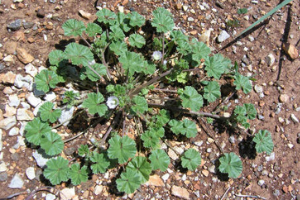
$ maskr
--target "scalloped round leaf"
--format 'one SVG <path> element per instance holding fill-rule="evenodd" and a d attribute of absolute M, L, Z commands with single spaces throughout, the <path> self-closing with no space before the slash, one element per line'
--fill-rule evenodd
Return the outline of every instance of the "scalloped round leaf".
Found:
<path fill-rule="evenodd" d="M 160 7 L 153 11 L 153 18 L 151 24 L 154 27 L 156 27 L 157 32 L 163 32 L 165 33 L 172 30 L 173 29 L 175 25 L 173 20 L 172 15 L 169 11 L 165 9 Z"/>
<path fill-rule="evenodd" d="M 140 48 L 144 46 L 146 43 L 146 42 L 143 36 L 142 36 L 138 34 L 132 34 L 131 36 L 130 34 L 129 40 L 129 44 L 134 47 Z"/>
<path fill-rule="evenodd" d="M 110 164 L 109 160 L 104 157 L 104 154 L 100 154 L 95 152 L 93 152 L 93 154 L 90 159 L 92 159 L 90 160 L 96 164 L 92 164 L 91 166 L 92 172 L 96 174 L 100 172 L 103 173 L 105 173 Z"/>
<path fill-rule="evenodd" d="M 50 184 L 56 185 L 60 184 L 62 181 L 66 181 L 70 178 L 68 178 L 69 166 L 68 167 L 69 162 L 63 158 L 61 157 L 56 157 L 58 158 L 53 158 L 48 161 L 47 162 L 46 166 L 47 166 L 43 173 L 43 175 L 52 183 Z"/>
<path fill-rule="evenodd" d="M 112 25 L 116 23 L 117 15 L 113 12 L 105 8 L 103 9 L 98 11 L 96 14 L 98 17 L 98 19 L 96 19 L 100 22 L 104 22 L 102 23 L 107 24 Z"/>
<path fill-rule="evenodd" d="M 109 49 L 115 53 L 116 55 L 120 56 L 125 52 L 127 51 L 127 44 L 123 41 L 114 41 L 109 45 Z"/>
<path fill-rule="evenodd" d="M 246 115 L 248 118 L 249 119 L 255 119 L 257 114 L 257 112 L 255 106 L 252 104 L 246 104 L 242 105 L 246 108 Z"/>
<path fill-rule="evenodd" d="M 81 169 L 79 163 L 74 163 L 76 164 L 72 164 L 68 173 L 68 177 L 71 179 L 71 183 L 74 185 L 78 185 L 82 183 L 82 182 L 86 182 L 88 179 L 88 171 L 87 166 L 83 166 Z"/>
<path fill-rule="evenodd" d="M 207 76 L 212 77 L 213 77 L 216 79 L 220 79 L 221 75 L 227 70 L 231 63 L 231 62 L 229 59 L 225 58 L 220 54 L 216 54 L 212 56 L 205 60 L 205 69 L 207 73 Z"/>
<path fill-rule="evenodd" d="M 61 82 L 61 80 L 57 74 L 55 72 L 47 70 L 42 70 L 40 73 L 35 76 L 35 80 L 34 80 L 36 85 L 36 89 L 42 91 L 46 93 L 48 92 L 50 88 L 55 88 L 57 83 Z"/>
<path fill-rule="evenodd" d="M 139 175 L 140 181 L 142 184 L 149 180 L 149 176 L 152 170 L 152 169 L 149 162 L 148 163 L 146 158 L 141 156 L 136 156 L 138 157 L 134 157 L 128 164 L 126 168 L 126 170 L 128 169 L 132 169 L 132 170 L 137 172 L 135 173 Z"/>
<path fill-rule="evenodd" d="M 39 109 L 39 113 L 42 120 L 42 121 L 46 121 L 45 122 L 49 120 L 52 124 L 53 123 L 60 117 L 62 112 L 61 109 L 53 109 L 54 104 L 51 102 L 45 102 Z"/>
<path fill-rule="evenodd" d="M 207 102 L 213 102 L 217 100 L 221 95 L 220 87 L 218 83 L 219 82 L 214 81 L 210 81 L 207 86 L 204 87 L 204 93 L 203 97 L 209 101 Z"/>
<path fill-rule="evenodd" d="M 59 50 L 54 50 L 50 52 L 49 55 L 49 61 L 51 65 L 53 65 L 58 66 L 61 61 L 65 60 L 65 56 L 63 51 Z"/>
<path fill-rule="evenodd" d="M 154 131 L 148 130 L 146 131 L 141 135 L 141 139 L 143 142 L 143 146 L 147 148 L 154 148 L 158 146 L 159 144 L 159 138 Z"/>
<path fill-rule="evenodd" d="M 85 27 L 86 28 L 83 22 L 81 21 L 79 21 L 74 19 L 70 19 L 66 21 L 62 26 L 63 30 L 64 30 L 64 34 L 67 36 L 81 36 L 83 31 L 85 31 Z"/>
<path fill-rule="evenodd" d="M 168 123 L 171 127 L 171 131 L 177 135 L 182 132 L 184 127 L 183 128 L 183 123 L 182 121 L 178 121 L 174 119 L 173 119 Z"/>
<path fill-rule="evenodd" d="M 165 151 L 161 149 L 157 149 L 153 151 L 152 151 L 150 156 L 149 157 L 151 164 L 150 164 L 153 170 L 155 170 L 160 169 L 163 173 L 167 169 L 170 162 L 170 158 L 169 157 Z"/>
<path fill-rule="evenodd" d="M 256 132 L 254 139 L 253 137 L 253 140 L 256 144 L 255 148 L 258 153 L 266 152 L 267 154 L 271 154 L 273 150 L 274 146 L 272 139 L 271 134 L 269 131 L 265 130 L 259 130 L 257 134 Z"/>
<path fill-rule="evenodd" d="M 64 51 L 66 58 L 70 59 L 73 65 L 81 65 L 85 66 L 89 65 L 89 61 L 90 63 L 93 59 L 94 61 L 94 56 L 90 49 L 88 47 L 74 42 L 67 45 L 65 51 Z"/>
<path fill-rule="evenodd" d="M 126 172 L 122 172 L 120 178 L 116 180 L 117 186 L 118 191 L 124 192 L 128 194 L 130 194 L 134 192 L 134 191 L 140 187 L 141 183 L 140 184 L 140 179 L 138 175 L 135 170 L 130 169 L 126 169 Z"/>
<path fill-rule="evenodd" d="M 36 118 L 26 124 L 25 129 L 25 137 L 27 141 L 35 145 L 40 145 L 41 139 L 43 135 L 48 134 L 50 133 L 52 129 L 51 128 L 48 123 L 46 123 L 42 122 L 39 118 Z"/>
<path fill-rule="evenodd" d="M 242 89 L 245 94 L 249 94 L 247 93 L 251 92 L 252 88 L 252 84 L 248 77 L 246 77 L 238 73 L 235 77 L 234 85 L 236 85 L 236 89 L 238 90 Z"/>
<path fill-rule="evenodd" d="M 140 113 L 142 114 L 148 110 L 148 105 L 147 100 L 143 97 L 139 96 L 135 96 L 132 100 L 134 104 L 131 108 L 131 110 L 132 110 L 134 114 L 138 114 Z"/>
<path fill-rule="evenodd" d="M 61 153 L 64 147 L 64 143 L 61 138 L 58 134 L 53 132 L 48 132 L 50 133 L 43 134 L 41 140 L 40 145 L 42 149 L 44 149 L 46 154 L 52 156 L 57 155 Z"/>
<path fill-rule="evenodd" d="M 89 37 L 93 37 L 97 35 L 97 34 L 101 34 L 103 32 L 102 28 L 98 25 L 94 23 L 88 23 L 86 30 L 86 32 Z"/>
<path fill-rule="evenodd" d="M 85 108 L 87 108 L 89 113 L 91 114 L 95 114 L 98 113 L 100 117 L 105 115 L 105 114 L 108 109 L 106 105 L 105 104 L 101 104 L 104 100 L 104 98 L 102 94 L 100 93 L 89 93 L 88 96 L 88 98 L 84 100 L 83 104 L 82 102 L 82 107 Z"/>
<path fill-rule="evenodd" d="M 109 145 L 108 152 L 108 157 L 111 159 L 118 159 L 118 161 L 121 165 L 122 164 L 128 161 L 128 159 L 134 157 L 136 152 L 136 145 L 135 141 L 127 136 L 121 137 L 117 135 L 113 137 L 109 140 L 110 147 Z"/>
<path fill-rule="evenodd" d="M 181 158 L 181 164 L 183 168 L 187 168 L 189 170 L 194 171 L 201 163 L 201 157 L 199 153 L 194 149 L 190 148 L 185 152 Z"/>
<path fill-rule="evenodd" d="M 197 134 L 197 128 L 195 122 L 192 121 L 187 119 L 184 119 L 183 124 L 183 130 L 182 128 L 181 134 L 187 135 L 185 136 L 188 138 L 195 137 Z"/>
<path fill-rule="evenodd" d="M 229 178 L 236 178 L 242 173 L 243 165 L 242 167 L 242 162 L 238 156 L 232 152 L 228 153 L 226 153 L 219 159 L 220 163 L 219 170 L 223 173 L 227 173 Z"/>
<path fill-rule="evenodd" d="M 135 11 L 134 11 L 130 13 L 129 12 L 128 16 L 130 19 L 130 23 L 129 21 L 130 26 L 135 27 L 135 26 L 140 27 L 143 25 L 144 25 L 145 21 L 145 18 L 141 15 Z"/>
<path fill-rule="evenodd" d="M 125 35 L 122 29 L 118 26 L 112 26 L 111 28 L 110 26 L 111 32 L 109 34 L 109 38 L 115 41 L 122 41 L 125 37 Z"/>
<path fill-rule="evenodd" d="M 193 111 L 199 111 L 199 110 L 203 105 L 203 99 L 201 95 L 192 87 L 190 86 L 186 86 L 183 92 L 184 93 L 180 95 L 180 97 L 182 100 L 182 106 L 185 108 L 189 108 Z"/>

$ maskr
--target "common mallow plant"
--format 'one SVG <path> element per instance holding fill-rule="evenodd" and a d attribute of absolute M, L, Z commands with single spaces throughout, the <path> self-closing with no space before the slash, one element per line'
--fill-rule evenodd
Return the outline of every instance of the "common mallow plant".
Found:
<path fill-rule="evenodd" d="M 241 90 L 246 94 L 251 91 L 252 85 L 249 77 L 244 76 L 239 73 L 236 65 L 232 65 L 231 61 L 220 54 L 212 54 L 208 46 L 194 38 L 188 36 L 179 30 L 174 30 L 174 23 L 171 13 L 162 7 L 153 11 L 151 22 L 146 24 L 146 19 L 135 11 L 128 14 L 117 13 L 104 9 L 97 12 L 98 20 L 94 23 L 85 24 L 75 19 L 69 19 L 62 26 L 66 36 L 80 37 L 81 42 L 72 42 L 67 45 L 64 50 L 53 50 L 49 55 L 50 67 L 40 72 L 35 78 L 36 89 L 46 94 L 51 90 L 71 83 L 78 91 L 67 90 L 57 93 L 63 101 L 59 102 L 46 102 L 40 107 L 37 117 L 27 124 L 25 130 L 25 135 L 27 142 L 32 144 L 34 148 L 41 148 L 50 158 L 44 171 L 44 176 L 54 185 L 71 180 L 72 184 L 77 185 L 86 180 L 91 173 L 105 173 L 107 169 L 116 163 L 125 168 L 116 180 L 117 187 L 120 192 L 132 193 L 148 180 L 151 173 L 157 170 L 166 171 L 171 161 L 165 150 L 161 148 L 162 144 L 168 142 L 168 138 L 175 140 L 179 137 L 192 138 L 199 134 L 196 118 L 207 118 L 208 123 L 213 123 L 215 119 L 242 132 L 250 128 L 250 121 L 256 117 L 257 113 L 253 104 L 245 104 L 236 106 L 231 113 L 216 112 L 212 113 L 202 112 L 203 108 L 214 102 L 221 100 L 221 79 L 230 77 L 232 86 L 237 90 Z M 78 109 L 77 115 L 87 112 L 91 127 L 105 123 L 110 125 L 100 141 L 96 141 L 95 137 L 77 149 L 75 157 L 67 159 L 61 156 L 65 143 L 85 133 L 89 128 L 68 139 L 63 140 L 60 134 L 64 129 L 60 127 L 66 123 L 58 124 L 58 119 L 62 113 L 61 106 Z M 242 173 L 242 163 L 239 157 L 233 153 L 225 153 L 220 159 L 219 170 L 234 179 Z M 201 162 L 201 154 L 192 146 L 180 156 L 182 167 L 191 170 L 197 169 Z M 270 132 L 261 129 L 254 137 L 257 152 L 272 152 L 273 144 Z M 135 127 L 135 131 L 128 127 Z"/>

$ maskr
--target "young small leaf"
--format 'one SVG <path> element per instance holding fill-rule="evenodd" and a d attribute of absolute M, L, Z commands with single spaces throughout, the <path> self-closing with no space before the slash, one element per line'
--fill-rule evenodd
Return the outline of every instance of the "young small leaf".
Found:
<path fill-rule="evenodd" d="M 199 153 L 194 149 L 190 148 L 185 152 L 181 158 L 181 164 L 183 168 L 187 168 L 189 170 L 194 171 L 201 163 L 201 157 Z"/>
<path fill-rule="evenodd" d="M 211 52 L 210 48 L 204 43 L 202 42 L 200 42 L 195 39 L 193 39 L 192 42 L 192 59 L 195 63 L 196 61 L 196 66 L 198 66 L 199 65 L 201 60 L 203 59 L 208 60 L 208 56 Z"/>
<path fill-rule="evenodd" d="M 141 68 L 140 64 L 144 62 L 143 61 L 140 56 L 140 55 L 134 52 L 131 52 L 127 51 L 122 54 L 121 55 L 119 59 L 120 63 L 122 63 L 122 67 L 126 70 L 126 74 L 128 71 L 128 76 L 132 76 L 135 72 L 141 72 Z"/>
<path fill-rule="evenodd" d="M 100 93 L 89 93 L 88 96 L 89 97 L 85 100 L 84 101 L 82 105 L 83 108 L 88 108 L 88 112 L 91 114 L 95 114 L 98 113 L 100 117 L 105 115 L 105 114 L 108 109 L 106 105 L 105 104 L 101 104 L 104 100 L 104 98 L 102 94 Z"/>
<path fill-rule="evenodd" d="M 123 41 L 114 41 L 109 45 L 109 49 L 115 53 L 116 55 L 120 56 L 125 52 L 127 52 L 127 46 L 125 42 Z"/>
<path fill-rule="evenodd" d="M 207 102 L 213 102 L 217 100 L 221 95 L 220 87 L 218 83 L 219 82 L 214 81 L 210 81 L 207 86 L 204 87 L 204 93 L 203 97 L 209 101 Z"/>
<path fill-rule="evenodd" d="M 85 26 L 83 22 L 81 21 L 79 21 L 74 19 L 70 19 L 66 21 L 62 26 L 63 30 L 64 30 L 64 34 L 67 36 L 81 36 L 83 31 L 85 31 Z"/>
<path fill-rule="evenodd" d="M 140 48 L 144 46 L 146 43 L 146 42 L 143 36 L 142 36 L 138 34 L 132 34 L 131 36 L 130 34 L 129 41 L 130 45 L 134 47 Z"/>
<path fill-rule="evenodd" d="M 248 94 L 252 89 L 252 85 L 248 77 L 246 77 L 238 73 L 235 77 L 234 85 L 236 85 L 236 89 L 238 90 L 242 89 L 245 94 Z"/>
<path fill-rule="evenodd" d="M 131 109 L 133 112 L 133 113 L 137 114 L 142 113 L 142 114 L 146 111 L 148 110 L 148 106 L 147 101 L 144 97 L 136 96 L 132 99 L 132 100 L 134 104 L 131 108 Z"/>
<path fill-rule="evenodd" d="M 35 76 L 36 89 L 39 90 L 40 90 L 46 93 L 48 92 L 50 88 L 55 88 L 57 83 L 61 82 L 61 80 L 57 74 L 55 72 L 47 70 L 42 70 L 40 73 Z"/>
<path fill-rule="evenodd" d="M 47 167 L 44 171 L 43 173 L 46 179 L 50 180 L 51 184 L 56 185 L 60 184 L 62 181 L 66 181 L 69 179 L 68 176 L 69 169 L 68 165 L 68 161 L 61 157 L 57 157 L 59 158 L 54 158 L 48 161 L 46 165 Z"/>
<path fill-rule="evenodd" d="M 161 127 L 163 126 L 167 123 L 168 123 L 170 119 L 170 115 L 168 111 L 163 109 L 161 110 L 160 110 L 158 115 L 156 115 L 156 123 L 157 127 Z"/>
<path fill-rule="evenodd" d="M 121 165 L 122 164 L 128 161 L 129 158 L 134 157 L 134 156 L 136 152 L 136 145 L 134 141 L 135 140 L 133 140 L 127 136 L 121 137 L 117 135 L 108 140 L 110 145 L 108 151 L 108 157 L 111 159 L 118 159 L 118 161 Z"/>
<path fill-rule="evenodd" d="M 89 37 L 93 37 L 97 35 L 97 34 L 101 34 L 103 32 L 101 27 L 98 25 L 94 23 L 88 23 L 86 30 L 86 34 L 87 33 Z"/>
<path fill-rule="evenodd" d="M 249 11 L 248 10 L 247 8 L 240 8 L 242 9 L 238 9 L 237 13 L 240 14 L 245 14 Z"/>
<path fill-rule="evenodd" d="M 82 183 L 82 182 L 86 182 L 88 179 L 88 175 L 87 166 L 83 166 L 81 169 L 79 163 L 74 163 L 76 164 L 72 164 L 69 171 L 68 176 L 71 180 L 71 183 L 74 185 L 78 185 Z"/>
<path fill-rule="evenodd" d="M 51 132 L 51 127 L 46 123 L 42 122 L 39 118 L 35 118 L 35 119 L 27 123 L 25 127 L 25 133 L 26 131 L 25 137 L 27 141 L 35 145 L 40 145 L 41 139 L 43 135 L 48 134 Z"/>
<path fill-rule="evenodd" d="M 88 155 L 89 153 L 90 152 L 87 144 L 83 145 L 79 145 L 81 146 L 78 148 L 78 155 L 84 157 Z"/>
<path fill-rule="evenodd" d="M 190 86 L 186 86 L 183 92 L 184 93 L 180 95 L 180 97 L 182 100 L 182 106 L 185 108 L 189 108 L 193 111 L 199 111 L 199 110 L 203 105 L 203 99 L 201 95 L 192 87 Z"/>
<path fill-rule="evenodd" d="M 160 7 L 153 11 L 153 19 L 151 23 L 153 27 L 156 27 L 158 33 L 159 32 L 163 32 L 165 33 L 172 30 L 173 29 L 175 25 L 173 20 L 172 15 L 169 11 L 165 9 Z"/>
<path fill-rule="evenodd" d="M 227 70 L 230 65 L 231 61 L 229 59 L 225 58 L 220 54 L 215 54 L 214 56 L 210 57 L 209 58 L 205 60 L 205 70 L 207 71 L 207 75 L 210 77 L 214 77 L 216 79 L 220 79 L 221 75 Z"/>
<path fill-rule="evenodd" d="M 242 162 L 238 156 L 232 152 L 230 153 L 226 153 L 218 160 L 220 160 L 220 164 L 219 168 L 220 172 L 225 173 L 227 173 L 229 178 L 237 178 L 242 172 L 243 167 L 242 166 Z"/>
<path fill-rule="evenodd" d="M 197 128 L 195 122 L 192 121 L 187 119 L 184 119 L 183 124 L 183 128 L 181 134 L 186 135 L 187 138 L 195 137 L 197 133 Z"/>
<path fill-rule="evenodd" d="M 151 162 L 151 166 L 153 170 L 155 170 L 159 169 L 163 172 L 167 169 L 170 162 L 170 158 L 169 157 L 165 151 L 160 149 L 153 150 L 149 158 Z"/>
<path fill-rule="evenodd" d="M 73 42 L 67 45 L 65 51 L 64 50 L 66 58 L 70 59 L 73 65 L 80 65 L 87 66 L 93 59 L 94 61 L 94 56 L 93 54 L 88 47 Z"/>
<path fill-rule="evenodd" d="M 88 78 L 92 81 L 97 81 L 101 78 L 97 75 L 99 74 L 100 75 L 106 75 L 106 67 L 102 64 L 97 63 L 91 66 L 90 67 L 95 70 L 98 74 L 97 74 L 92 70 L 88 67 L 85 67 L 86 72 L 85 72 Z"/>
<path fill-rule="evenodd" d="M 125 38 L 125 34 L 124 33 L 120 27 L 116 25 L 117 26 L 114 26 L 110 27 L 111 31 L 109 34 L 109 38 L 110 38 L 115 41 L 120 41 L 124 39 Z"/>
<path fill-rule="evenodd" d="M 49 120 L 52 124 L 53 123 L 61 116 L 61 111 L 62 113 L 61 109 L 53 109 L 54 104 L 51 102 L 47 102 L 43 104 L 39 109 L 39 113 L 42 120 L 42 121 L 46 121 L 45 122 Z"/>
<path fill-rule="evenodd" d="M 146 158 L 141 156 L 136 156 L 138 157 L 134 157 L 128 164 L 126 168 L 126 170 L 129 169 L 131 169 L 137 173 L 140 179 L 141 184 L 142 184 L 149 180 L 149 176 L 152 170 L 152 169 L 149 162 L 148 163 Z"/>
<path fill-rule="evenodd" d="M 269 131 L 265 130 L 259 130 L 259 131 L 255 136 L 253 139 L 253 140 L 256 144 L 255 148 L 258 153 L 265 152 L 268 154 L 269 154 L 273 151 L 274 145 L 272 140 L 271 133 Z"/>
<path fill-rule="evenodd" d="M 158 146 L 159 142 L 159 138 L 153 130 L 149 130 L 145 131 L 141 136 L 141 140 L 143 141 L 143 146 L 147 148 L 154 148 Z"/>
<path fill-rule="evenodd" d="M 101 173 L 105 173 L 106 169 L 109 167 L 110 163 L 104 156 L 104 154 L 100 154 L 95 152 L 93 152 L 93 154 L 91 158 L 90 158 L 92 162 L 96 163 L 94 164 L 93 165 L 92 163 L 91 168 L 94 174 L 101 172 Z"/>
<path fill-rule="evenodd" d="M 64 54 L 63 51 L 59 50 L 54 50 L 50 52 L 49 55 L 49 61 L 51 65 L 58 66 L 61 61 L 65 59 L 66 59 Z"/>
<path fill-rule="evenodd" d="M 98 11 L 96 14 L 98 16 L 98 20 L 99 22 L 103 22 L 105 24 L 114 25 L 116 23 L 117 15 L 113 12 L 105 8 L 103 9 Z"/>
<path fill-rule="evenodd" d="M 135 26 L 140 27 L 143 25 L 144 25 L 145 21 L 145 18 L 141 15 L 135 11 L 134 11 L 130 13 L 129 12 L 128 16 L 130 19 L 130 23 L 129 21 L 130 26 L 135 27 Z"/>
<path fill-rule="evenodd" d="M 141 184 L 140 179 L 140 178 L 136 172 L 136 171 L 131 169 L 127 169 L 126 172 L 122 172 L 120 178 L 116 180 L 117 186 L 118 191 L 124 192 L 128 194 L 130 194 L 134 192 L 135 190 L 139 188 Z"/>
<path fill-rule="evenodd" d="M 254 119 L 256 118 L 257 112 L 254 105 L 252 104 L 244 104 L 243 106 L 245 107 L 246 111 L 246 115 L 248 119 Z"/>
<path fill-rule="evenodd" d="M 42 135 L 41 141 L 40 144 L 41 148 L 44 149 L 46 154 L 52 156 L 56 155 L 61 153 L 64 147 L 64 143 L 61 138 L 58 134 L 53 132 L 49 132 L 49 133 Z"/>

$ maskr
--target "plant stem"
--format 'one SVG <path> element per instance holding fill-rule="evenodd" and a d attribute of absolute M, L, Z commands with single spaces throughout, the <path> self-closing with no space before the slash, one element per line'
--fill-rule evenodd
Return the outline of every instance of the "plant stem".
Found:
<path fill-rule="evenodd" d="M 168 92 L 173 93 L 177 93 L 177 90 L 175 90 L 163 89 L 157 88 L 152 89 L 155 91 L 156 90 L 157 91 Z"/>
<path fill-rule="evenodd" d="M 161 64 L 163 67 L 164 61 L 164 32 L 162 35 L 162 53 Z"/>
<path fill-rule="evenodd" d="M 80 34 L 81 39 L 91 48 L 92 48 L 91 44 L 82 36 Z"/>
<path fill-rule="evenodd" d="M 102 146 L 113 129 L 113 125 L 114 127 L 117 123 L 118 120 L 119 122 L 119 118 L 122 112 L 120 110 L 117 114 L 117 115 L 114 119 L 114 120 L 111 125 L 108 129 L 107 131 L 101 140 L 99 144 L 99 146 Z"/>
<path fill-rule="evenodd" d="M 109 68 L 108 64 L 106 62 L 105 57 L 105 53 L 107 46 L 108 48 L 109 42 L 101 52 L 101 59 L 103 64 L 106 68 L 107 76 L 109 80 L 109 81 L 113 79 L 112 78 L 108 68 Z"/>
<path fill-rule="evenodd" d="M 177 111 L 183 112 L 187 114 L 199 115 L 202 116 L 209 117 L 217 119 L 228 119 L 222 116 L 217 115 L 205 112 L 201 112 L 191 111 L 187 109 L 179 108 L 172 106 L 157 104 L 152 103 L 148 103 L 149 106 L 164 108 L 165 108 Z"/>
<path fill-rule="evenodd" d="M 54 188 L 47 186 L 45 187 L 39 188 L 35 190 L 32 191 L 29 195 L 30 196 L 27 196 L 25 200 L 29 200 L 32 199 L 35 194 L 40 191 L 46 191 L 50 193 L 53 193 L 53 191 L 50 191 L 54 189 Z"/>
<path fill-rule="evenodd" d="M 253 198 L 257 199 L 261 199 L 266 200 L 266 198 L 260 196 L 252 195 L 243 195 L 235 194 L 235 196 L 240 197 Z"/>
<path fill-rule="evenodd" d="M 135 89 L 129 93 L 129 97 L 131 98 L 135 95 L 139 93 L 142 89 L 156 82 L 160 79 L 164 77 L 165 76 L 166 76 L 172 72 L 173 68 L 171 68 L 171 69 L 165 72 L 159 76 L 157 76 L 153 78 L 147 82 L 139 86 Z"/>
<path fill-rule="evenodd" d="M 231 188 L 230 186 L 223 195 L 221 199 L 222 200 L 224 199 L 228 192 Z"/>

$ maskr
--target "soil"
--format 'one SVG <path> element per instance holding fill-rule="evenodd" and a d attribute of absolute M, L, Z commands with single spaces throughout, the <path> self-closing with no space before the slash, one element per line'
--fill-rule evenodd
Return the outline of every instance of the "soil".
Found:
<path fill-rule="evenodd" d="M 300 128 L 298 123 L 290 119 L 293 113 L 300 120 L 300 113 L 297 109 L 300 105 L 300 58 L 292 59 L 282 50 L 282 45 L 287 42 L 293 45 L 299 50 L 300 12 L 300 1 L 294 1 L 275 13 L 271 18 L 260 25 L 253 30 L 234 40 L 235 36 L 266 13 L 277 5 L 281 1 L 253 1 L 247 0 L 241 1 L 225 0 L 205 2 L 189 0 L 179 1 L 171 0 L 123 1 L 119 0 L 103 1 L 78 1 L 74 0 L 52 1 L 25 0 L 17 1 L 0 0 L 0 30 L 1 36 L 0 61 L 5 67 L 0 73 L 11 71 L 16 74 L 25 75 L 25 65 L 14 56 L 14 46 L 24 47 L 35 59 L 32 63 L 35 67 L 46 66 L 49 53 L 70 38 L 63 35 L 62 25 L 66 20 L 71 18 L 82 20 L 86 24 L 96 19 L 97 6 L 108 8 L 116 12 L 122 4 L 125 12 L 134 10 L 151 20 L 151 12 L 158 7 L 168 8 L 173 15 L 176 26 L 197 38 L 209 28 L 213 28 L 208 44 L 214 53 L 219 53 L 237 62 L 241 73 L 245 75 L 254 75 L 253 86 L 258 85 L 263 87 L 264 97 L 253 91 L 246 95 L 238 93 L 238 98 L 230 98 L 226 105 L 240 105 L 244 103 L 255 103 L 259 116 L 263 118 L 253 120 L 252 125 L 256 130 L 265 129 L 271 131 L 274 144 L 275 160 L 266 161 L 266 154 L 253 154 L 253 145 L 245 133 L 239 135 L 226 130 L 219 129 L 216 125 L 205 124 L 202 119 L 198 117 L 197 122 L 201 131 L 195 138 L 179 142 L 171 141 L 171 145 L 185 148 L 200 141 L 204 142 L 199 148 L 203 162 L 194 172 L 180 170 L 176 161 L 172 160 L 167 172 L 156 172 L 160 177 L 169 173 L 169 177 L 162 186 L 142 185 L 134 194 L 128 195 L 116 193 L 115 178 L 118 174 L 118 170 L 112 170 L 105 174 L 94 175 L 88 182 L 75 187 L 76 199 L 116 199 L 120 198 L 137 199 L 181 199 L 171 192 L 172 185 L 188 189 L 189 199 L 300 199 L 300 158 L 298 153 L 300 149 L 299 138 Z M 3 131 L 2 137 L 3 145 L 0 158 L 7 166 L 7 180 L 0 182 L 0 198 L 4 198 L 10 195 L 25 192 L 11 199 L 25 199 L 31 191 L 48 185 L 45 181 L 38 179 L 28 180 L 24 172 L 29 167 L 34 167 L 37 172 L 40 168 L 36 164 L 32 156 L 32 149 L 26 147 L 15 150 L 11 147 L 17 143 L 17 136 L 8 136 L 8 131 Z M 240 177 L 236 179 L 225 179 L 217 173 L 208 172 L 222 152 L 234 152 L 242 158 L 243 164 L 243 171 Z M 18 18 L 35 24 L 37 29 L 32 28 L 26 29 L 22 27 L 16 31 L 8 31 L 7 25 Z M 23 189 L 12 189 L 8 187 L 12 178 L 18 172 L 24 181 Z M 5 106 L 8 101 L 8 95 L 3 93 L 3 89 L 13 85 L 5 84 L 0 84 L 0 99 L 1 109 L 5 114 Z M 232 37 L 219 44 L 216 39 L 220 32 L 225 29 Z M 77 147 L 86 141 L 86 137 L 82 136 L 76 140 L 67 144 L 66 148 Z M 280 94 L 285 94 L 289 97 L 282 105 L 281 112 L 276 112 Z M 79 15 L 78 10 L 83 10 L 93 15 L 88 21 Z M 275 57 L 275 64 L 268 66 L 266 56 L 272 53 Z M 58 192 L 69 185 L 62 184 L 54 187 L 54 193 L 59 200 Z M 39 191 L 34 194 L 34 199 L 45 199 L 46 191 Z M 94 194 L 96 184 L 104 186 L 102 192 L 98 195 Z M 15 62 L 6 62 L 2 60 L 9 55 L 13 55 Z M 15 90 L 19 97 L 25 96 L 28 90 Z M 237 20 L 235 25 L 229 27 L 225 22 L 230 19 Z M 248 8 L 248 12 L 244 14 L 236 14 L 239 8 Z M 92 130 L 105 130 L 107 125 L 103 124 Z M 45 17 L 38 17 L 36 12 L 45 12 Z M 233 135 L 235 142 L 228 141 Z M 213 107 L 208 107 L 206 111 L 212 111 Z M 210 143 L 208 138 L 213 138 L 214 142 Z M 262 179 L 265 184 L 259 185 Z M 182 6 L 187 6 L 186 12 Z"/>

